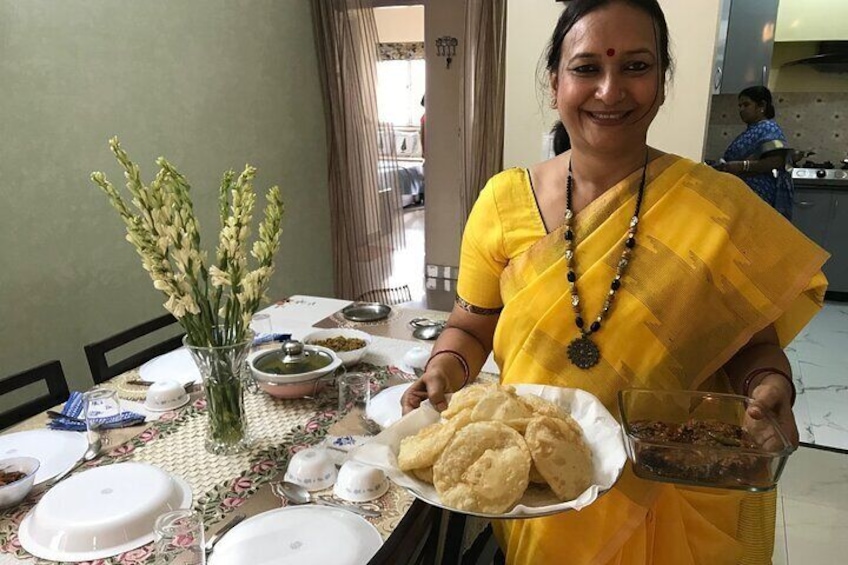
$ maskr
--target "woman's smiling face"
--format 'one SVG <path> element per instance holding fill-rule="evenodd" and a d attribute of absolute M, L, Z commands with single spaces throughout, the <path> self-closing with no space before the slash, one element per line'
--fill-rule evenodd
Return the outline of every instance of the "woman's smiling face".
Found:
<path fill-rule="evenodd" d="M 613 154 L 626 147 L 632 148 L 633 144 L 644 145 L 648 129 L 664 99 L 664 72 L 657 55 L 657 39 L 653 21 L 647 13 L 620 1 L 591 12 L 576 23 L 563 40 L 562 58 L 557 73 L 551 77 L 558 112 L 575 148 Z"/>

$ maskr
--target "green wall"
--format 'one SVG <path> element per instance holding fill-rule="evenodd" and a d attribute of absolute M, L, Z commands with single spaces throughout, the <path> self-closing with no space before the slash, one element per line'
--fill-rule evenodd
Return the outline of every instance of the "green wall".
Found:
<path fill-rule="evenodd" d="M 107 138 L 117 134 L 148 182 L 155 172 L 154 159 L 163 154 L 190 180 L 206 246 L 213 248 L 217 235 L 215 200 L 220 176 L 228 167 L 240 171 L 247 161 L 258 168 L 257 189 L 280 184 L 287 207 L 282 245 L 269 297 L 300 293 L 331 295 L 332 284 L 324 122 L 309 3 L 301 0 L 0 0 L 0 308 L 0 378 L 56 357 L 62 361 L 72 389 L 85 389 L 92 385 L 82 346 L 163 313 L 164 297 L 154 290 L 132 246 L 124 240 L 123 224 L 102 193 L 88 179 L 91 170 L 103 170 L 116 185 L 123 186 L 120 170 L 108 149 Z"/>

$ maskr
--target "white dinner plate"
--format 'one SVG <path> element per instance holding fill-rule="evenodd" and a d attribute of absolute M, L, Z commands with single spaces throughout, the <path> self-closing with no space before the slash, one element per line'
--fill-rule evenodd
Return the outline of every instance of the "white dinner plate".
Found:
<path fill-rule="evenodd" d="M 250 518 L 236 526 L 219 541 L 209 559 L 208 565 L 272 565 L 276 564 L 295 565 L 362 565 L 368 563 L 382 545 L 382 538 L 376 528 L 366 520 L 348 511 L 322 506 L 291 506 L 265 512 Z"/>
<path fill-rule="evenodd" d="M 32 430 L 8 434 L 0 435 L 0 458 L 28 456 L 39 460 L 40 466 L 36 474 L 34 484 L 38 485 L 58 475 L 71 468 L 75 463 L 81 459 L 88 447 L 88 443 L 83 433 L 77 432 L 53 430 Z"/>
<path fill-rule="evenodd" d="M 190 507 L 192 499 L 191 488 L 185 481 L 157 467 L 146 463 L 128 462 L 93 468 L 67 478 L 48 491 L 22 521 L 19 530 L 19 539 L 23 548 L 34 556 L 49 560 L 63 562 L 95 561 L 124 553 L 153 541 L 154 537 L 153 525 L 159 514 Z"/>
<path fill-rule="evenodd" d="M 401 419 L 402 415 L 401 398 L 404 393 L 412 383 L 407 383 L 389 387 L 380 392 L 372 398 L 366 409 L 366 414 L 369 419 L 376 423 L 382 428 L 386 428 Z"/>
<path fill-rule="evenodd" d="M 140 378 L 145 381 L 156 382 L 164 380 L 173 379 L 184 385 L 191 382 L 197 384 L 201 382 L 201 375 L 190 353 L 186 348 L 182 347 L 173 351 L 152 359 L 144 364 L 139 369 Z"/>

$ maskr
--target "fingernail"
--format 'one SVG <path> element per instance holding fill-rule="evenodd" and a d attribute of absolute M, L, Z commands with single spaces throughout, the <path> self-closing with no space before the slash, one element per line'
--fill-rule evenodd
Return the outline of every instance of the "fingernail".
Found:
<path fill-rule="evenodd" d="M 447 408 L 447 404 L 445 402 L 441 402 L 436 405 L 437 410 L 439 411 L 443 411 Z"/>

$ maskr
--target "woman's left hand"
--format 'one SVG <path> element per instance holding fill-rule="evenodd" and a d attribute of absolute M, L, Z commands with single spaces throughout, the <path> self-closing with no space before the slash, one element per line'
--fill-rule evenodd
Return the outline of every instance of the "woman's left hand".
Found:
<path fill-rule="evenodd" d="M 756 401 L 758 405 L 753 405 L 748 408 L 747 415 L 754 420 L 759 421 L 764 419 L 764 410 L 771 412 L 786 437 L 795 448 L 799 443 L 799 435 L 791 404 L 792 389 L 790 385 L 782 375 L 770 374 L 765 376 L 750 394 L 751 398 Z"/>

